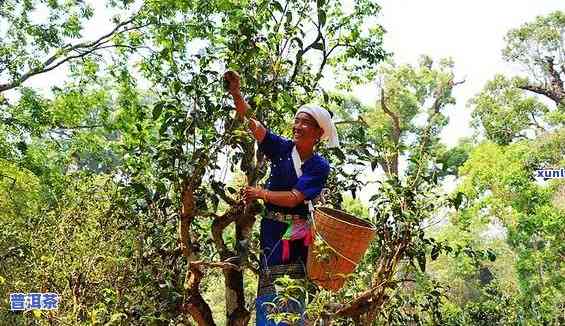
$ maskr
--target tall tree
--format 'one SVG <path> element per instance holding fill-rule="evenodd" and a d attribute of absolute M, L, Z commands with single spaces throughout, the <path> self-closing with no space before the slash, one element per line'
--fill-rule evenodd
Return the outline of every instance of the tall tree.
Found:
<path fill-rule="evenodd" d="M 474 125 L 483 129 L 488 141 L 481 144 L 474 150 L 461 170 L 463 180 L 460 188 L 470 199 L 469 206 L 460 213 L 464 219 L 495 219 L 502 222 L 508 232 L 507 241 L 517 256 L 515 263 L 520 287 L 521 315 L 535 323 L 560 323 L 563 304 L 562 278 L 563 260 L 563 231 L 558 222 L 565 214 L 558 203 L 565 186 L 562 180 L 545 180 L 546 186 L 535 180 L 535 169 L 561 168 L 564 163 L 565 152 L 563 138 L 564 122 L 563 81 L 565 77 L 565 14 L 558 11 L 511 30 L 507 35 L 502 57 L 510 63 L 517 64 L 527 72 L 526 76 L 514 77 L 496 76 L 471 102 L 474 106 Z"/>
<path fill-rule="evenodd" d="M 343 109 L 339 110 L 348 126 L 342 133 L 344 158 L 350 174 L 351 167 L 360 166 L 382 171 L 384 175 L 377 192 L 370 200 L 375 210 L 372 220 L 377 227 L 376 239 L 357 275 L 353 276 L 352 287 L 342 295 L 354 297 L 346 303 L 336 307 L 332 304 L 341 300 L 326 296 L 327 308 L 320 312 L 321 318 L 339 320 L 346 318 L 360 325 L 371 324 L 374 320 L 403 323 L 415 320 L 414 312 L 428 316 L 431 322 L 441 322 L 435 311 L 439 306 L 439 291 L 434 286 L 426 287 L 425 296 L 427 303 L 420 302 L 411 315 L 398 308 L 408 303 L 403 295 L 404 287 L 399 285 L 415 280 L 402 276 L 409 272 L 425 273 L 427 263 L 426 256 L 430 254 L 435 260 L 441 252 L 447 253 L 452 250 L 446 243 L 439 243 L 425 235 L 425 224 L 439 211 L 448 207 L 449 202 L 442 198 L 438 183 L 453 167 L 449 166 L 447 158 L 452 156 L 439 142 L 439 134 L 447 122 L 446 111 L 453 102 L 452 91 L 461 81 L 455 80 L 452 61 L 448 60 L 435 61 L 424 55 L 417 66 L 386 64 L 375 73 L 380 79 L 380 97 L 374 108 L 365 108 L 344 98 L 339 104 Z M 363 181 L 352 187 L 346 182 L 339 182 L 344 190 L 358 190 Z M 355 171 L 352 175 L 363 179 Z"/>
<path fill-rule="evenodd" d="M 84 40 L 82 36 L 84 25 L 92 19 L 94 15 L 93 7 L 84 2 L 52 1 L 18 1 L 8 0 L 0 2 L 0 23 L 8 28 L 3 28 L 0 36 L 0 93 L 18 87 L 31 77 L 51 71 L 66 63 L 96 55 L 103 49 L 113 48 L 123 46 L 113 41 L 116 37 L 141 28 L 135 21 L 136 15 L 127 16 L 123 19 L 116 15 L 114 20 L 115 26 L 110 30 L 91 40 Z M 46 19 L 38 19 L 38 17 L 46 16 Z"/>
<path fill-rule="evenodd" d="M 29 45 L 29 52 L 2 51 L 6 78 L 1 90 L 16 89 L 24 95 L 18 103 L 4 102 L 2 130 L 18 136 L 10 150 L 11 159 L 23 165 L 33 144 L 47 143 L 60 149 L 59 162 L 53 167 L 60 186 L 77 173 L 105 174 L 114 175 L 121 186 L 120 203 L 126 212 L 125 228 L 137 230 L 136 250 L 130 254 L 143 262 L 156 264 L 152 267 L 142 263 L 131 266 L 141 275 L 149 272 L 156 280 L 147 284 L 164 288 L 170 296 L 155 300 L 168 306 L 163 313 L 173 317 L 188 313 L 200 325 L 215 325 L 209 305 L 201 295 L 201 282 L 208 267 L 223 268 L 226 284 L 226 314 L 229 325 L 246 324 L 250 317 L 245 301 L 242 270 L 236 266 L 211 259 L 232 257 L 238 243 L 249 237 L 258 207 L 245 207 L 239 198 L 225 190 L 223 182 L 212 177 L 219 168 L 218 160 L 225 156 L 231 165 L 239 165 L 246 175 L 246 184 L 254 184 L 264 175 L 263 158 L 257 157 L 253 144 L 233 120 L 221 83 L 221 75 L 226 68 L 237 69 L 241 74 L 256 115 L 270 127 L 280 132 L 286 129 L 285 123 L 299 105 L 321 94 L 318 83 L 328 65 L 347 65 L 358 74 L 373 69 L 385 54 L 380 45 L 382 29 L 362 29 L 368 19 L 378 13 L 379 7 L 370 1 L 357 1 L 348 13 L 339 1 L 267 1 L 234 3 L 227 1 L 197 2 L 184 1 L 146 2 L 134 16 L 125 15 L 131 10 L 131 2 L 108 2 L 127 19 L 117 21 L 113 32 L 92 41 L 72 43 L 72 38 L 80 38 L 80 22 L 92 17 L 93 12 L 81 3 L 73 6 L 53 1 L 48 3 L 52 34 L 48 35 L 24 34 L 37 27 L 27 18 L 40 3 L 28 2 L 21 5 L 9 0 L 1 5 L 22 15 L 6 15 L 8 26 L 29 26 L 21 30 L 16 38 L 6 38 L 6 48 Z M 34 75 L 48 72 L 63 64 L 80 58 L 71 69 L 75 81 L 61 89 L 53 89 L 53 98 L 45 98 L 30 90 L 16 88 Z M 85 284 L 83 270 L 72 275 L 73 295 L 79 301 Z M 224 243 L 223 231 L 231 224 L 237 225 L 235 243 Z M 179 220 L 179 242 L 171 241 L 170 218 Z M 90 60 L 95 51 L 110 48 L 109 55 Z M 220 198 L 230 206 L 219 216 L 216 210 Z M 67 191 L 62 186 L 53 201 L 58 204 Z M 84 11 L 82 16 L 72 17 L 73 10 Z M 139 86 L 141 80 L 152 87 L 144 89 Z M 130 64 L 132 59 L 137 60 L 137 67 Z M 136 315 L 127 311 L 128 319 Z M 98 309 L 91 314 L 102 314 Z"/>
<path fill-rule="evenodd" d="M 482 92 L 472 99 L 474 125 L 485 130 L 487 138 L 499 144 L 508 144 L 514 140 L 534 137 L 548 131 L 562 126 L 565 121 L 565 106 L 564 99 L 565 93 L 563 84 L 565 79 L 565 13 L 558 11 L 545 16 L 536 18 L 535 22 L 527 23 L 520 27 L 509 31 L 505 39 L 507 44 L 503 50 L 503 58 L 508 62 L 515 65 L 528 74 L 509 78 L 498 74 L 493 80 L 488 82 Z"/>
<path fill-rule="evenodd" d="M 201 324 L 213 324 L 208 305 L 202 298 L 199 289 L 203 268 L 219 266 L 224 269 L 226 289 L 226 311 L 228 323 L 233 325 L 246 324 L 250 317 L 245 305 L 242 270 L 229 264 L 213 263 L 196 253 L 194 247 L 195 227 L 203 216 L 211 216 L 213 245 L 222 260 L 234 256 L 237 245 L 249 238 L 258 208 L 244 206 L 240 198 L 225 191 L 223 181 L 212 178 L 209 183 L 203 184 L 204 178 L 220 168 L 217 163 L 221 154 L 226 155 L 231 164 L 240 166 L 246 177 L 246 184 L 253 185 L 264 175 L 264 158 L 256 155 L 253 143 L 249 138 L 243 136 L 241 127 L 233 122 L 220 81 L 224 69 L 229 68 L 238 70 L 244 81 L 244 93 L 249 95 L 256 115 L 271 128 L 280 132 L 284 131 L 285 123 L 299 105 L 320 93 L 317 85 L 330 58 L 341 58 L 334 63 L 350 63 L 362 70 L 371 68 L 383 58 L 384 54 L 379 45 L 382 32 L 378 28 L 365 32 L 360 29 L 364 21 L 378 12 L 378 6 L 368 1 L 357 1 L 352 12 L 346 15 L 340 2 L 328 1 L 309 2 L 305 1 L 234 3 L 220 2 L 194 3 L 187 6 L 180 19 L 169 14 L 163 4 L 154 4 L 152 9 L 158 16 L 148 18 L 169 22 L 155 27 L 153 40 L 158 49 L 142 64 L 142 71 L 158 91 L 158 101 L 154 104 L 151 116 L 142 117 L 148 129 L 157 128 L 156 148 L 145 141 L 146 137 L 134 133 L 130 150 L 143 153 L 136 161 L 157 158 L 158 167 L 148 171 L 156 177 L 148 179 L 141 171 L 128 170 L 149 189 L 175 189 L 170 195 L 180 195 L 180 232 L 182 253 L 188 261 L 185 309 Z M 235 243 L 224 244 L 223 231 L 231 224 L 235 224 L 236 232 Z M 198 53 L 192 54 L 187 51 L 187 45 L 198 38 L 207 41 Z M 223 214 L 216 216 L 213 209 L 221 198 L 231 207 Z M 312 53 L 321 54 L 320 61 L 312 61 Z M 151 179 L 165 181 L 164 187 L 160 183 L 152 184 Z M 366 48 L 367 43 L 375 46 Z"/>
<path fill-rule="evenodd" d="M 527 23 L 516 29 L 509 31 L 506 37 L 506 46 L 503 50 L 503 57 L 507 62 L 519 64 L 529 72 L 528 77 L 520 81 L 518 87 L 550 98 L 562 111 L 565 105 L 565 91 L 564 87 L 565 73 L 565 52 L 564 48 L 565 40 L 565 12 L 557 11 L 545 16 L 540 16 L 533 22 Z"/>

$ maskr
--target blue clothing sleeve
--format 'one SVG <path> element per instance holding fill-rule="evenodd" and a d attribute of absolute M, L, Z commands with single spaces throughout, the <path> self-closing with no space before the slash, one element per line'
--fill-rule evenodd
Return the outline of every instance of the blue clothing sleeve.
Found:
<path fill-rule="evenodd" d="M 323 161 L 318 164 L 307 167 L 309 168 L 303 167 L 303 175 L 299 178 L 294 188 L 304 194 L 306 200 L 311 200 L 317 197 L 321 192 L 325 184 L 330 171 L 329 163 Z"/>
<path fill-rule="evenodd" d="M 268 158 L 272 159 L 275 157 L 279 156 L 281 152 L 282 152 L 290 146 L 292 146 L 292 141 L 284 138 L 273 133 L 269 130 L 267 130 L 265 137 L 261 143 L 259 143 L 259 150 L 263 152 Z"/>

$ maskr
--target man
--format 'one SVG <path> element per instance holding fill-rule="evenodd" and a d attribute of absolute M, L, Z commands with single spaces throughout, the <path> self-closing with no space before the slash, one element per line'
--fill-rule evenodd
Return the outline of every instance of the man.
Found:
<path fill-rule="evenodd" d="M 256 187 L 245 187 L 244 198 L 247 203 L 259 199 L 266 203 L 267 215 L 261 220 L 260 231 L 261 261 L 258 292 L 256 303 L 257 319 L 256 325 L 276 325 L 268 320 L 265 302 L 275 302 L 276 292 L 273 281 L 286 274 L 294 278 L 305 278 L 305 269 L 308 247 L 311 241 L 310 229 L 307 221 L 311 208 L 309 202 L 320 194 L 326 182 L 330 169 L 329 162 L 314 151 L 314 147 L 322 140 L 328 140 L 330 148 L 338 146 L 337 133 L 329 112 L 323 108 L 309 105 L 300 108 L 296 113 L 293 125 L 293 139 L 289 140 L 274 134 L 255 119 L 248 119 L 248 127 L 259 144 L 259 148 L 271 161 L 270 175 L 266 188 Z M 229 86 L 228 90 L 234 99 L 238 118 L 243 119 L 249 106 L 245 101 L 240 90 L 240 79 L 237 73 L 229 71 L 223 75 Z M 303 303 L 300 307 L 287 307 L 287 311 L 302 313 L 304 309 Z"/>

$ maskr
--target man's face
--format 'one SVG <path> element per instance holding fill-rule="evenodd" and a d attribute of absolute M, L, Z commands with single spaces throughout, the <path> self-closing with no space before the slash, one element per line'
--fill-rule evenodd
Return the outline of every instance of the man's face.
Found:
<path fill-rule="evenodd" d="M 301 112 L 295 117 L 293 125 L 293 139 L 295 143 L 299 142 L 304 143 L 310 143 L 315 144 L 319 140 L 323 133 L 323 130 L 319 126 L 314 118 L 307 113 Z"/>

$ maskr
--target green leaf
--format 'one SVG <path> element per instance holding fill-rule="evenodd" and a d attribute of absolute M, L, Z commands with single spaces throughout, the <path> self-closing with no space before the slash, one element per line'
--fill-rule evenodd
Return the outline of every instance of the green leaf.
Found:
<path fill-rule="evenodd" d="M 452 203 L 456 210 L 458 210 L 461 205 L 462 201 L 463 201 L 464 195 L 462 192 L 458 192 L 455 198 L 453 199 L 448 200 Z"/>
<path fill-rule="evenodd" d="M 279 2 L 275 1 L 272 4 L 273 8 L 280 12 L 284 12 L 282 11 L 284 10 L 282 6 Z"/>
<path fill-rule="evenodd" d="M 145 194 L 147 190 L 147 188 L 143 184 L 136 182 L 135 182 L 131 184 L 131 186 L 137 193 L 141 194 Z"/>
<path fill-rule="evenodd" d="M 318 19 L 320 26 L 321 27 L 325 26 L 327 17 L 326 14 L 325 10 L 321 9 L 319 9 L 318 12 Z"/>
<path fill-rule="evenodd" d="M 303 46 L 303 41 L 299 38 L 298 37 L 294 37 L 291 41 L 291 42 L 295 42 L 299 45 L 300 49 L 303 49 L 304 45 Z"/>
<path fill-rule="evenodd" d="M 178 80 L 174 80 L 171 84 L 171 88 L 175 94 L 180 92 L 179 91 L 181 90 L 181 84 Z"/>
<path fill-rule="evenodd" d="M 35 319 L 41 319 L 42 317 L 42 311 L 40 310 L 32 310 L 32 314 Z"/>
<path fill-rule="evenodd" d="M 313 43 L 312 48 L 322 51 L 324 50 L 324 46 L 323 43 L 319 42 L 314 44 Z"/>
<path fill-rule="evenodd" d="M 378 161 L 379 160 L 375 159 L 371 161 L 371 167 L 373 171 L 374 171 L 378 164 Z"/>
<path fill-rule="evenodd" d="M 21 141 L 16 144 L 17 149 L 23 154 L 25 154 L 27 151 L 28 146 L 27 146 L 26 142 L 22 141 Z"/>
<path fill-rule="evenodd" d="M 324 102 L 327 103 L 329 102 L 330 98 L 328 94 L 325 90 L 322 90 Z"/>
<path fill-rule="evenodd" d="M 168 129 L 174 122 L 174 117 L 170 116 L 169 117 L 165 119 L 165 120 L 162 124 L 159 130 L 159 134 L 162 135 L 164 135 Z M 165 116 L 167 116 L 166 114 Z"/>
<path fill-rule="evenodd" d="M 336 156 L 341 160 L 339 161 L 345 161 L 346 158 L 344 153 L 343 152 L 340 148 L 334 148 L 333 151 Z"/>
<path fill-rule="evenodd" d="M 152 116 L 154 120 L 157 120 L 161 114 L 163 110 L 164 106 L 164 102 L 158 102 L 154 107 L 153 109 Z"/>
<path fill-rule="evenodd" d="M 426 268 L 426 259 L 425 255 L 424 255 L 420 253 L 416 256 L 418 263 L 419 266 L 421 271 L 424 272 L 425 272 Z"/>
<path fill-rule="evenodd" d="M 492 262 L 494 262 L 496 259 L 496 254 L 490 249 L 488 249 L 487 252 L 488 259 Z"/>
<path fill-rule="evenodd" d="M 291 23 L 293 18 L 291 10 L 290 12 L 289 10 L 286 14 L 286 24 L 290 24 Z"/>
<path fill-rule="evenodd" d="M 212 201 L 212 207 L 213 205 L 215 211 L 216 210 L 218 209 L 219 201 L 219 197 L 216 195 L 214 195 L 210 197 L 211 203 Z"/>
<path fill-rule="evenodd" d="M 432 260 L 436 260 L 438 258 L 440 251 L 440 247 L 438 246 L 434 246 L 432 249 L 431 254 L 431 258 Z"/>

